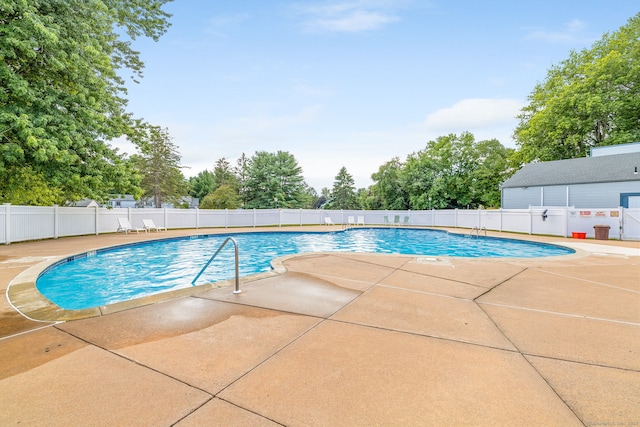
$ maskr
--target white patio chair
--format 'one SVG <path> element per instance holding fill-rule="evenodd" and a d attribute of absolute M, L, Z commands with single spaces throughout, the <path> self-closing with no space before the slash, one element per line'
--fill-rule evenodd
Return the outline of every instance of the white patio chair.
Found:
<path fill-rule="evenodd" d="M 350 227 L 355 225 L 355 217 L 353 216 L 348 216 L 347 225 Z"/>
<path fill-rule="evenodd" d="M 335 225 L 330 217 L 329 218 L 328 216 L 324 218 L 324 221 L 325 225 L 331 226 L 329 225 Z"/>
<path fill-rule="evenodd" d="M 124 233 L 127 234 L 131 231 L 136 231 L 137 234 L 141 231 L 145 231 L 146 232 L 147 230 L 143 228 L 132 227 L 128 219 L 126 218 L 118 218 L 118 227 L 116 231 L 116 233 L 120 231 L 126 232 Z"/>
<path fill-rule="evenodd" d="M 357 219 L 357 225 L 361 225 L 363 226 L 365 225 L 364 216 L 358 216 Z"/>
<path fill-rule="evenodd" d="M 143 219 L 143 225 L 145 230 L 148 231 L 154 230 L 157 232 L 162 231 L 160 230 L 166 231 L 167 229 L 166 227 L 158 226 L 157 227 L 152 219 Z"/>

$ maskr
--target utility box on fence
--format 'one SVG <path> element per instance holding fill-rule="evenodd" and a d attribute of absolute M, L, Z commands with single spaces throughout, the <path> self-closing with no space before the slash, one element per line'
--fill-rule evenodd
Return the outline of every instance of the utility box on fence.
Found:
<path fill-rule="evenodd" d="M 595 239 L 598 240 L 608 240 L 609 238 L 609 234 L 610 226 L 608 225 L 596 225 L 593 227 L 595 231 Z"/>

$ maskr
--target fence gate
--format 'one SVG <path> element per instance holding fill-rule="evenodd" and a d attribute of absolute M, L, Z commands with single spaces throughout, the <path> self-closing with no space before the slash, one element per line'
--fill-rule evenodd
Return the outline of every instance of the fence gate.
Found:
<path fill-rule="evenodd" d="M 640 208 L 628 209 L 623 209 L 622 229 L 623 236 L 623 240 L 640 240 Z"/>

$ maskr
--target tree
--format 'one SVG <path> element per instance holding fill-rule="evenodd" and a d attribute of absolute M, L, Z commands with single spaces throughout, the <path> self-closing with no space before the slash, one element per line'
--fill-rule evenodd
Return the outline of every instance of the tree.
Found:
<path fill-rule="evenodd" d="M 327 207 L 330 209 L 357 209 L 357 203 L 353 177 L 348 173 L 346 167 L 343 166 L 336 175 L 333 187 L 331 191 L 331 197 Z"/>
<path fill-rule="evenodd" d="M 247 185 L 249 169 L 250 159 L 243 152 L 236 162 L 235 173 L 238 183 L 238 192 L 241 202 L 241 206 L 245 206 L 247 199 L 247 194 L 248 190 Z"/>
<path fill-rule="evenodd" d="M 250 160 L 246 184 L 246 208 L 300 208 L 308 206 L 310 202 L 304 190 L 305 186 L 302 171 L 293 155 L 287 152 L 279 151 L 276 154 L 258 150 Z"/>
<path fill-rule="evenodd" d="M 370 176 L 375 183 L 371 186 L 371 198 L 369 203 L 376 209 L 396 209 L 398 210 L 407 209 L 409 204 L 406 192 L 404 187 L 402 174 L 403 166 L 398 157 L 394 158 L 380 167 L 377 172 Z"/>
<path fill-rule="evenodd" d="M 124 36 L 132 40 L 142 36 L 158 39 L 168 28 L 168 15 L 161 8 L 169 0 L 150 0 L 131 2 L 116 0 L 73 0 L 45 1 L 3 0 L 0 4 L 0 145 L 0 201 L 14 202 L 34 185 L 33 204 L 63 203 L 87 197 L 104 200 L 110 192 L 136 192 L 137 179 L 123 157 L 109 145 L 108 141 L 129 133 L 134 125 L 130 115 L 125 111 L 126 103 L 122 69 L 131 70 L 134 79 L 141 74 L 143 64 Z M 33 176 L 31 181 L 17 181 L 11 177 Z"/>
<path fill-rule="evenodd" d="M 499 206 L 500 201 L 499 185 L 506 172 L 507 159 L 510 153 L 496 140 L 485 141 L 476 143 L 472 134 L 465 132 L 458 136 L 454 134 L 439 137 L 434 141 L 430 141 L 425 149 L 409 156 L 402 173 L 411 209 L 475 208 L 481 205 L 487 206 Z"/>
<path fill-rule="evenodd" d="M 181 198 L 187 194 L 187 183 L 180 169 L 180 156 L 177 145 L 173 144 L 167 129 L 162 129 L 158 127 L 148 126 L 146 143 L 141 150 L 141 154 L 134 156 L 142 177 L 141 185 L 144 191 L 144 196 L 153 197 L 155 207 L 161 207 L 164 201 L 176 204 L 181 203 Z"/>
<path fill-rule="evenodd" d="M 221 186 L 226 185 L 232 188 L 238 188 L 238 180 L 231 165 L 226 158 L 222 157 L 216 161 L 216 163 L 213 172 L 216 188 L 219 188 Z"/>
<path fill-rule="evenodd" d="M 315 209 L 322 208 L 328 206 L 327 204 L 331 197 L 331 191 L 328 187 L 323 187 L 320 194 L 316 199 L 312 206 Z"/>
<path fill-rule="evenodd" d="M 449 208 L 465 207 L 472 201 L 468 191 L 470 181 L 468 173 L 472 166 L 472 160 L 471 151 L 473 143 L 473 136 L 468 133 L 464 133 L 459 137 L 454 134 L 439 137 L 434 141 L 430 141 L 425 149 L 410 156 L 406 162 L 405 179 L 407 183 L 407 191 L 412 209 Z"/>
<path fill-rule="evenodd" d="M 214 192 L 216 188 L 214 174 L 205 169 L 204 171 L 200 172 L 197 176 L 189 178 L 189 185 L 190 187 L 189 194 L 193 197 L 197 198 L 201 200 L 209 194 Z"/>
<path fill-rule="evenodd" d="M 372 194 L 371 190 L 373 186 L 369 186 L 368 188 L 359 188 L 356 193 L 357 203 L 360 208 L 370 210 L 380 209 L 376 199 Z"/>
<path fill-rule="evenodd" d="M 545 81 L 536 85 L 529 97 L 529 105 L 525 106 L 518 117 L 520 121 L 515 131 L 515 136 L 519 149 L 517 155 L 522 163 L 538 160 L 543 161 L 582 157 L 588 154 L 591 147 L 631 142 L 640 140 L 640 13 L 630 19 L 627 24 L 612 34 L 606 34 L 588 50 L 572 51 L 567 59 L 549 70 Z"/>
<path fill-rule="evenodd" d="M 471 173 L 471 185 L 470 189 L 472 197 L 472 203 L 474 207 L 482 206 L 489 208 L 499 208 L 501 205 L 501 194 L 500 185 L 517 170 L 510 165 L 514 150 L 510 148 L 506 148 L 496 139 L 477 142 L 475 146 L 475 166 Z"/>
<path fill-rule="evenodd" d="M 3 201 L 19 205 L 52 205 L 58 203 L 61 198 L 60 191 L 55 188 L 51 188 L 43 177 L 41 173 L 35 172 L 28 166 L 26 167 L 17 169 L 8 175 L 2 186 L 5 192 L 4 197 L 0 197 Z"/>
<path fill-rule="evenodd" d="M 301 208 L 312 209 L 317 209 L 324 204 L 324 200 L 321 195 L 320 197 L 314 187 L 311 187 L 305 183 L 307 182 L 303 183 L 303 188 L 302 192 L 303 194 L 302 198 L 304 199 L 304 205 L 301 206 Z"/>
<path fill-rule="evenodd" d="M 200 204 L 200 208 L 207 209 L 236 209 L 241 206 L 241 202 L 236 190 L 227 184 L 223 184 L 212 193 L 206 196 Z"/>

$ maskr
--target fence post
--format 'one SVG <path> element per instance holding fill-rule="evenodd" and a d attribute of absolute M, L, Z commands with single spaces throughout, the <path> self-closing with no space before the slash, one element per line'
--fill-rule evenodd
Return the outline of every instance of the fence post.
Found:
<path fill-rule="evenodd" d="M 225 208 L 225 228 L 228 228 L 228 208 Z"/>
<path fill-rule="evenodd" d="M 54 211 L 54 239 L 57 239 L 59 236 L 59 206 L 56 204 L 53 205 Z"/>
<path fill-rule="evenodd" d="M 195 207 L 196 214 L 195 212 L 196 220 L 196 229 L 199 229 L 200 225 L 200 220 L 199 207 Z"/>
<path fill-rule="evenodd" d="M 94 206 L 94 220 L 95 234 L 98 235 L 99 235 L 99 206 Z"/>
<path fill-rule="evenodd" d="M 482 224 L 481 208 L 478 208 L 478 226 L 477 224 L 478 229 L 480 229 Z"/>
<path fill-rule="evenodd" d="M 256 226 L 256 210 L 257 209 L 253 208 L 253 228 L 257 227 Z"/>
<path fill-rule="evenodd" d="M 499 231 L 502 232 L 503 226 L 503 211 L 501 207 L 499 210 L 499 219 L 500 217 L 499 224 Z"/>
<path fill-rule="evenodd" d="M 528 234 L 530 235 L 532 234 L 533 224 L 533 214 L 531 204 L 529 207 L 529 215 Z"/>
<path fill-rule="evenodd" d="M 4 203 L 5 211 L 5 243 L 6 245 L 10 244 L 11 240 L 10 231 L 10 213 L 11 209 L 10 208 L 11 204 L 9 203 Z"/>
<path fill-rule="evenodd" d="M 622 242 L 624 235 L 624 221 L 623 219 L 625 215 L 625 208 L 621 206 L 619 207 L 618 208 L 618 213 L 619 217 L 618 218 L 619 230 L 618 235 L 619 235 L 618 239 Z"/>
<path fill-rule="evenodd" d="M 168 230 L 168 223 L 167 225 L 168 219 L 168 212 L 166 206 L 163 210 L 164 222 L 163 226 L 167 228 Z M 196 229 L 197 227 L 197 221 L 196 223 Z"/>

